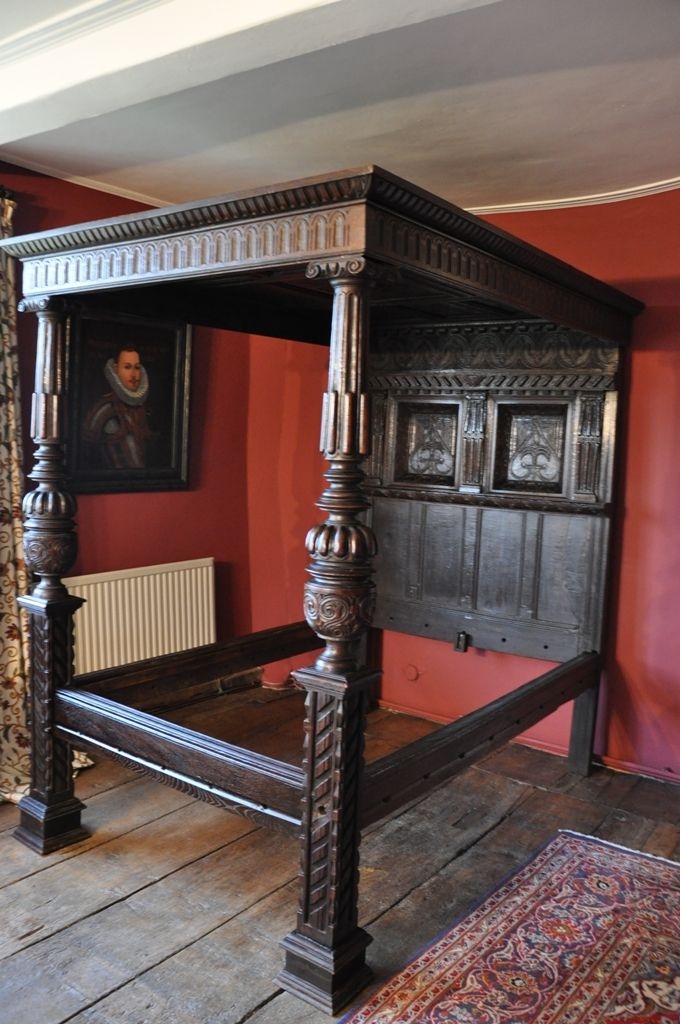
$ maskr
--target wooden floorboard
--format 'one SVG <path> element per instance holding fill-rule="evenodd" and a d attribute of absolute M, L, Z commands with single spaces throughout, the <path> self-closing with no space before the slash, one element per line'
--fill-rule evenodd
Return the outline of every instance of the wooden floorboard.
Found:
<path fill-rule="evenodd" d="M 0 808 L 0 1024 L 246 1024 L 323 1024 L 331 1019 L 279 990 L 273 980 L 282 963 L 279 941 L 293 927 L 297 896 L 297 843 L 139 776 L 104 759 L 78 776 L 77 795 L 87 804 L 83 819 L 92 834 L 78 845 L 42 858 L 18 843 L 11 834 L 19 812 L 9 804 Z M 559 828 L 568 828 L 680 861 L 680 786 L 597 768 L 587 780 L 568 772 L 565 760 L 512 743 L 420 800 L 367 830 L 362 843 L 361 922 L 374 938 L 368 956 L 378 984 L 532 854 Z M 302 695 L 258 690 L 172 713 L 176 720 L 234 742 L 248 740 L 262 752 L 299 763 Z M 433 724 L 380 710 L 369 717 L 367 757 L 378 757 L 433 729 Z"/>

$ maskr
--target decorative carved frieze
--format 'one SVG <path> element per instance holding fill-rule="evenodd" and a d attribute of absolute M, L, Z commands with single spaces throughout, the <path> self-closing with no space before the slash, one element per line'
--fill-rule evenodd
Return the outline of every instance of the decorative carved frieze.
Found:
<path fill-rule="evenodd" d="M 362 243 L 363 237 L 360 226 L 353 222 L 351 212 L 331 208 L 239 224 L 208 227 L 168 237 L 141 239 L 135 242 L 119 242 L 26 260 L 23 281 L 26 295 L 69 292 L 85 287 L 99 287 L 211 274 L 241 268 L 276 265 L 307 260 L 322 254 L 341 253 Z"/>
<path fill-rule="evenodd" d="M 453 387 L 465 386 L 464 381 L 476 372 L 480 374 L 480 386 L 486 386 L 494 371 L 499 378 L 501 371 L 513 381 L 519 380 L 523 370 L 532 382 L 547 379 L 564 381 L 560 386 L 583 386 L 583 378 L 611 380 L 617 371 L 619 359 L 618 346 L 593 336 L 562 328 L 550 323 L 521 321 L 510 323 L 422 325 L 404 326 L 386 329 L 372 338 L 369 363 L 372 376 L 417 369 L 429 373 L 444 371 L 453 375 Z"/>
<path fill-rule="evenodd" d="M 444 282 L 454 283 L 506 306 L 608 337 L 626 338 L 629 327 L 629 317 L 615 308 L 606 306 L 585 294 L 579 294 L 555 281 L 539 277 L 519 266 L 507 263 L 490 252 L 479 250 L 445 234 L 431 230 L 413 221 L 380 210 L 370 209 L 367 226 L 367 246 L 372 255 L 427 274 Z"/>
<path fill-rule="evenodd" d="M 301 181 L 290 187 L 282 186 L 259 193 L 229 196 L 207 201 L 164 208 L 110 221 L 92 222 L 34 236 L 11 240 L 4 246 L 10 254 L 21 258 L 62 251 L 67 248 L 89 249 L 106 245 L 140 241 L 164 235 L 181 234 L 228 224 L 245 223 L 262 219 L 272 220 L 299 213 L 355 202 L 366 196 L 370 178 L 367 170 L 320 181 Z"/>
<path fill-rule="evenodd" d="M 639 312 L 643 306 L 629 296 L 625 296 L 606 284 L 578 271 L 574 267 L 553 258 L 544 251 L 526 245 L 519 239 L 503 232 L 498 232 L 488 223 L 462 209 L 395 176 L 375 168 L 370 183 L 370 198 L 379 205 L 433 230 L 463 242 L 474 251 L 490 253 L 500 261 L 520 267 L 527 271 L 605 304 L 619 307 L 630 315 Z M 625 340 L 625 332 L 620 339 Z"/>
<path fill-rule="evenodd" d="M 372 395 L 389 392 L 396 395 L 450 395 L 475 389 L 495 392 L 499 394 L 573 394 L 583 388 L 593 391 L 610 391 L 616 383 L 612 376 L 598 374 L 588 375 L 559 373 L 555 374 L 529 374 L 525 372 L 514 373 L 450 371 L 443 370 L 427 372 L 371 373 L 369 384 Z"/>

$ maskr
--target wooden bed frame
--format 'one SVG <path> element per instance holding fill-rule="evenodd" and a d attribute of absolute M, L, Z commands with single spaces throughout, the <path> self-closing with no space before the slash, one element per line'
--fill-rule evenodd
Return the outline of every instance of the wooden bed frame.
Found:
<path fill-rule="evenodd" d="M 600 665 L 599 628 L 587 649 L 577 640 L 575 656 L 497 701 L 364 768 L 363 733 L 367 703 L 381 673 L 362 654 L 377 600 L 372 576 L 376 542 L 362 467 L 373 435 L 367 380 L 370 313 L 372 338 L 394 328 L 487 324 L 559 325 L 574 337 L 618 346 L 625 343 L 640 303 L 374 166 L 236 195 L 11 239 L 3 247 L 24 262 L 22 309 L 38 316 L 38 343 L 32 431 L 37 446 L 32 478 L 36 486 L 25 498 L 25 557 L 38 582 L 22 604 L 30 615 L 33 771 L 30 794 L 23 799 L 17 838 L 42 854 L 82 839 L 81 804 L 73 792 L 71 746 L 102 752 L 177 788 L 299 838 L 301 847 L 300 895 L 296 927 L 283 941 L 286 962 L 277 980 L 283 988 L 332 1014 L 354 997 L 371 975 L 364 956 L 370 937 L 357 925 L 360 829 L 470 764 L 568 701 L 575 701 L 570 751 L 570 767 L 586 774 L 590 767 Z M 102 308 L 131 315 L 173 317 L 192 323 L 322 343 L 330 337 L 329 384 L 324 400 L 322 444 L 329 465 L 319 507 L 327 519 L 310 530 L 305 543 L 311 559 L 304 601 L 305 622 L 85 679 L 73 680 L 73 616 L 81 602 L 61 582 L 76 557 L 75 507 L 64 468 L 65 327 L 74 309 Z M 307 693 L 302 769 L 165 722 L 150 711 L 172 693 L 187 696 L 221 675 L 321 647 L 315 662 L 294 676 Z M 609 501 L 592 482 L 601 434 L 577 425 L 573 459 L 583 461 L 582 482 L 569 496 L 503 494 L 487 477 L 436 492 L 437 502 L 452 495 L 466 507 L 568 508 L 568 514 L 608 515 Z M 462 651 L 475 635 L 460 622 L 482 620 L 454 618 L 449 639 Z M 469 472 L 482 442 L 472 427 L 460 441 Z M 535 400 L 544 385 L 514 376 L 517 393 Z M 551 394 L 572 395 L 579 370 L 568 382 L 551 377 Z M 479 381 L 469 375 L 457 383 L 462 402 Z M 598 401 L 602 383 L 589 374 L 585 385 Z M 532 625 L 523 609 L 522 637 Z"/>

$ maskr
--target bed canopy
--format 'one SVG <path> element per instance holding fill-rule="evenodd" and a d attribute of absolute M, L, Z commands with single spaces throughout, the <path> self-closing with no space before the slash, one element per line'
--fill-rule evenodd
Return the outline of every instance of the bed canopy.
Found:
<path fill-rule="evenodd" d="M 285 988 L 328 1012 L 335 1012 L 361 988 L 370 974 L 364 954 L 370 938 L 357 924 L 358 852 L 361 827 L 465 766 L 569 700 L 575 701 L 570 752 L 571 767 L 587 772 L 591 759 L 604 609 L 619 356 L 640 303 L 377 167 L 367 168 L 16 238 L 2 245 L 23 262 L 23 309 L 37 315 L 38 343 L 32 431 L 37 446 L 30 493 L 25 498 L 26 556 L 37 583 L 24 605 L 30 615 L 32 643 L 33 775 L 30 794 L 22 801 L 18 838 L 43 854 L 77 840 L 83 835 L 70 770 L 70 744 L 103 751 L 170 784 L 300 838 L 300 897 L 296 927 L 283 941 L 286 961 L 278 980 Z M 319 505 L 324 520 L 306 535 L 310 562 L 303 604 L 306 622 L 216 646 L 197 655 L 205 673 L 323 647 L 315 662 L 294 675 L 307 692 L 303 768 L 275 761 L 161 721 L 130 700 L 153 671 L 178 686 L 188 658 L 114 672 L 108 682 L 73 677 L 73 617 L 80 603 L 61 583 L 76 555 L 74 507 L 65 470 L 65 328 L 76 309 L 158 317 L 324 344 L 331 341 L 321 437 L 328 467 Z M 367 767 L 362 766 L 363 727 L 369 695 L 379 677 L 379 665 L 366 664 L 364 636 L 371 625 L 447 640 L 460 652 L 472 645 L 555 660 L 559 666 L 496 702 Z"/>

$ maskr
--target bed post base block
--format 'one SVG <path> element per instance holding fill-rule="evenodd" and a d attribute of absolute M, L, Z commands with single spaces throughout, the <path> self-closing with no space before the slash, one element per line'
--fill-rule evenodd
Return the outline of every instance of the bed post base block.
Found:
<path fill-rule="evenodd" d="M 80 817 L 84 805 L 76 797 L 68 797 L 57 803 L 46 804 L 31 796 L 24 796 L 19 803 L 20 823 L 14 832 L 14 837 L 33 850 L 44 855 L 66 846 L 80 842 L 90 834 L 81 824 Z"/>
<path fill-rule="evenodd" d="M 285 966 L 275 980 L 282 988 L 306 1002 L 329 1014 L 337 1013 L 352 1000 L 374 976 L 365 961 L 365 949 L 372 940 L 366 932 L 358 927 L 343 944 L 335 948 L 329 948 L 297 932 L 292 932 L 280 942 L 286 953 Z"/>

